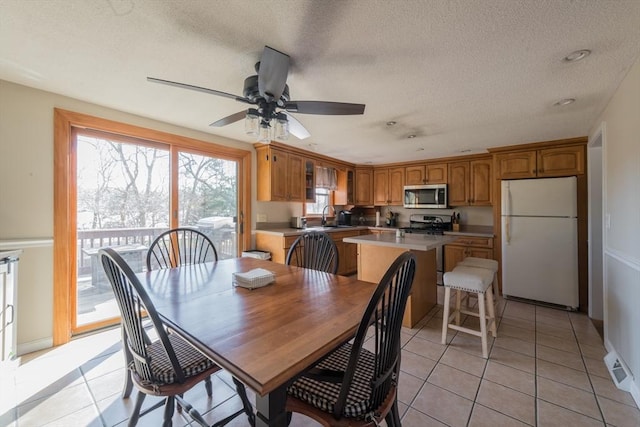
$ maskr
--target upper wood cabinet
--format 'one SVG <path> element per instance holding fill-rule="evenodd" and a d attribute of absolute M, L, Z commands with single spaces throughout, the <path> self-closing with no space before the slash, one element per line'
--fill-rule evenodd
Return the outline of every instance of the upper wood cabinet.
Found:
<path fill-rule="evenodd" d="M 304 162 L 304 182 L 305 188 L 304 193 L 306 202 L 314 203 L 315 201 L 316 182 L 315 177 L 315 162 L 307 158 Z"/>
<path fill-rule="evenodd" d="M 496 158 L 497 176 L 501 179 L 512 179 L 546 177 L 556 177 L 578 175 L 584 174 L 585 152 L 584 144 L 571 146 L 548 148 L 527 151 L 496 154 Z"/>
<path fill-rule="evenodd" d="M 304 157 L 270 146 L 256 148 L 257 160 L 257 197 L 259 201 L 296 201 L 303 202 L 305 199 L 305 178 L 304 174 L 305 170 Z"/>
<path fill-rule="evenodd" d="M 448 169 L 446 163 L 440 163 L 436 164 L 416 165 L 405 167 L 405 185 L 436 184 L 446 184 L 448 179 Z"/>
<path fill-rule="evenodd" d="M 356 168 L 355 173 L 355 204 L 362 206 L 369 206 L 373 205 L 373 168 Z"/>
<path fill-rule="evenodd" d="M 350 168 L 337 170 L 338 184 L 338 189 L 334 193 L 334 205 L 355 205 L 355 170 Z"/>
<path fill-rule="evenodd" d="M 374 205 L 403 205 L 405 168 L 401 167 L 389 168 L 375 169 L 373 174 L 374 178 Z"/>
<path fill-rule="evenodd" d="M 492 161 L 490 158 L 467 161 L 453 162 L 448 164 L 448 204 L 451 206 L 490 206 L 492 203 Z"/>

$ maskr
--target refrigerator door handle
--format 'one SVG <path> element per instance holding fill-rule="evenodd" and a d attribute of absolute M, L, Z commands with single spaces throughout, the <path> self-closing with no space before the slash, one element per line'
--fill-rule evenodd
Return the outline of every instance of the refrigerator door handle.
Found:
<path fill-rule="evenodd" d="M 505 220 L 505 228 L 506 240 L 506 244 L 510 244 L 510 213 L 511 211 L 512 197 L 508 181 L 505 186 L 506 192 L 507 192 L 506 196 L 506 200 L 505 207 L 506 212 L 503 213 L 503 215 L 506 215 Z"/>

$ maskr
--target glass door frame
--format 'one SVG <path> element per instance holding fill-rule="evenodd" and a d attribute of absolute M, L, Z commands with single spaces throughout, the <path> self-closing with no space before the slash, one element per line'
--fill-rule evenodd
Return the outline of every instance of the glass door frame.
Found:
<path fill-rule="evenodd" d="M 53 346 L 67 343 L 73 335 L 94 329 L 101 325 L 93 325 L 89 328 L 75 328 L 75 308 L 76 304 L 75 281 L 76 275 L 77 226 L 76 211 L 77 205 L 76 162 L 77 158 L 75 129 L 86 129 L 116 135 L 115 139 L 126 138 L 151 142 L 169 146 L 171 162 L 177 162 L 178 151 L 195 152 L 210 156 L 236 161 L 238 165 L 238 223 L 240 234 L 238 241 L 238 255 L 250 247 L 251 237 L 251 173 L 252 151 L 222 145 L 119 122 L 55 108 L 54 113 L 54 235 L 53 268 L 54 272 L 53 295 L 54 310 L 53 329 Z M 177 208 L 177 168 L 172 167 L 171 195 L 170 210 Z M 104 327 L 114 323 L 114 319 L 104 322 Z M 171 218 L 171 226 L 175 226 L 178 220 Z"/>

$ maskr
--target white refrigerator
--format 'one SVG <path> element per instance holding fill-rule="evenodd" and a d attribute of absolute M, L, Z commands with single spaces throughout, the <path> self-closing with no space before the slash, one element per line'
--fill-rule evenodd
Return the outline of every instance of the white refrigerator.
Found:
<path fill-rule="evenodd" d="M 503 294 L 507 297 L 518 297 L 536 301 L 560 305 L 570 309 L 577 309 L 579 304 L 577 235 L 577 182 L 575 177 L 514 180 L 502 180 L 501 221 L 502 229 L 502 280 Z"/>

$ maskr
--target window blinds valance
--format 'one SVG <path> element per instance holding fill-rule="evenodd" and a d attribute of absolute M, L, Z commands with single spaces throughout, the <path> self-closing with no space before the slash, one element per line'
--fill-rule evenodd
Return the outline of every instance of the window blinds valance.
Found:
<path fill-rule="evenodd" d="M 316 168 L 316 188 L 323 188 L 331 190 L 337 190 L 337 172 L 335 168 L 331 168 L 318 166 Z"/>

